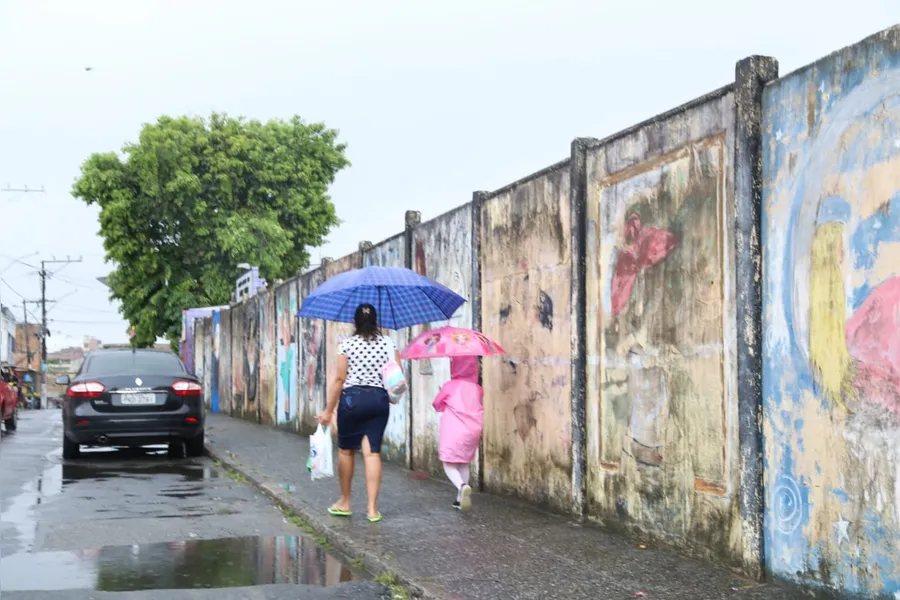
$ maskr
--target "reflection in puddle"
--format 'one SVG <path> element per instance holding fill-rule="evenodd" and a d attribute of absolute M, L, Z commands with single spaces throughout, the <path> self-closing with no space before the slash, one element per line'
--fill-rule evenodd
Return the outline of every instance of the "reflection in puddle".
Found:
<path fill-rule="evenodd" d="M 73 551 L 22 553 L 5 556 L 0 564 L 0 577 L 4 591 L 86 589 L 101 591 L 131 591 L 155 589 L 217 588 L 277 584 L 305 584 L 325 586 L 362 579 L 339 560 L 314 543 L 312 539 L 301 536 L 267 536 L 262 537 L 232 538 L 123 546 L 111 546 Z"/>

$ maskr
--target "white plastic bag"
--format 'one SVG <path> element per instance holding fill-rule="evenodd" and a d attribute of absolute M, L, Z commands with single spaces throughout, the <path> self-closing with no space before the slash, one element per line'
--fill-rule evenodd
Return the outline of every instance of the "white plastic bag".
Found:
<path fill-rule="evenodd" d="M 328 427 L 324 427 L 319 423 L 314 434 L 310 436 L 310 451 L 308 463 L 308 469 L 312 480 L 334 477 L 333 462 L 333 442 Z"/>

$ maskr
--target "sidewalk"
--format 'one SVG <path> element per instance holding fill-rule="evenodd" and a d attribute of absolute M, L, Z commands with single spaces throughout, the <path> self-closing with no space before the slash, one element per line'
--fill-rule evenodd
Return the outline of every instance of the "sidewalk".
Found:
<path fill-rule="evenodd" d="M 337 548 L 354 558 L 363 559 L 371 573 L 391 572 L 425 598 L 512 600 L 563 598 L 569 600 L 629 599 L 639 597 L 670 600 L 757 599 L 785 600 L 804 597 L 797 591 L 748 581 L 723 568 L 688 559 L 667 548 L 641 549 L 632 541 L 588 524 L 579 524 L 512 499 L 475 493 L 472 513 L 459 513 L 450 506 L 454 495 L 449 483 L 426 478 L 391 463 L 385 463 L 380 505 L 385 520 L 375 526 L 366 520 L 362 461 L 358 458 L 354 486 L 354 515 L 351 519 L 332 517 L 325 511 L 338 497 L 337 479 L 311 482 L 305 468 L 308 451 L 308 438 L 211 413 L 207 422 L 207 447 L 211 455 L 245 475 L 250 481 L 292 509 Z"/>

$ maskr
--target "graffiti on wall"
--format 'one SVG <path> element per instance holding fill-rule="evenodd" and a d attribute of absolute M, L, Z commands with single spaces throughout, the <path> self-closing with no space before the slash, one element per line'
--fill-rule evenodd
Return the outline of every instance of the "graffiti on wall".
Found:
<path fill-rule="evenodd" d="M 220 321 L 221 316 L 219 311 L 215 311 L 212 316 L 212 343 L 210 372 L 211 376 L 210 392 L 210 408 L 212 412 L 216 413 L 220 411 L 219 375 L 220 371 L 219 360 L 219 356 L 221 345 L 220 336 L 221 334 Z"/>
<path fill-rule="evenodd" d="M 259 312 L 258 331 L 259 335 L 258 352 L 258 380 L 257 393 L 260 415 L 264 424 L 276 424 L 276 394 L 277 384 L 276 361 L 276 342 L 275 292 L 267 290 L 259 293 Z"/>
<path fill-rule="evenodd" d="M 441 327 L 448 324 L 457 327 L 472 328 L 472 307 L 471 303 L 473 262 L 472 249 L 472 208 L 470 204 L 461 208 L 415 228 L 413 235 L 417 271 L 446 286 L 468 300 L 457 311 L 449 321 L 433 323 L 432 327 Z M 432 403 L 440 388 L 450 377 L 449 358 L 426 361 L 411 361 L 412 385 L 411 409 L 415 417 L 412 422 L 414 442 L 413 446 L 412 467 L 418 470 L 438 475 L 442 474 L 442 466 L 437 454 L 438 429 L 440 414 L 433 410 Z M 425 327 L 413 327 L 410 334 L 413 338 L 424 331 Z M 473 475 L 477 480 L 478 474 L 473 471 Z M 474 464 L 477 470 L 477 459 Z"/>
<path fill-rule="evenodd" d="M 212 410 L 212 397 L 215 392 L 213 382 L 217 366 L 214 362 L 213 357 L 213 350 L 214 346 L 213 337 L 213 318 L 212 314 L 202 319 L 203 345 L 199 351 L 202 352 L 204 367 L 203 376 L 201 382 L 204 392 L 204 401 L 208 410 Z"/>
<path fill-rule="evenodd" d="M 764 96 L 764 242 L 765 249 L 764 326 L 764 414 L 767 491 L 766 538 L 769 569 L 778 575 L 874 597 L 900 593 L 900 50 L 897 41 L 875 38 L 829 57 L 768 87 Z"/>
<path fill-rule="evenodd" d="M 244 333 L 246 324 L 245 312 L 246 304 L 239 304 L 231 307 L 231 379 L 232 383 L 231 414 L 238 416 L 243 415 L 245 410 L 245 392 L 244 363 L 246 350 Z"/>
<path fill-rule="evenodd" d="M 276 292 L 277 367 L 276 419 L 278 424 L 293 423 L 297 417 L 297 396 L 299 389 L 297 383 L 298 368 L 297 311 L 297 286 L 296 281 L 291 281 L 278 288 Z"/>
<path fill-rule="evenodd" d="M 232 309 L 227 309 L 219 312 L 219 333 L 216 340 L 219 344 L 218 363 L 218 381 L 219 411 L 228 414 L 232 413 L 233 390 L 232 371 Z"/>
<path fill-rule="evenodd" d="M 325 322 L 317 319 L 299 319 L 299 361 L 300 375 L 298 384 L 299 388 L 299 424 L 301 431 L 307 432 L 315 429 L 316 425 L 315 416 L 325 408 L 326 372 L 326 357 L 323 351 L 325 344 Z M 301 277 L 299 284 L 300 297 L 305 297 L 324 281 L 324 274 L 321 268 Z"/>
<path fill-rule="evenodd" d="M 566 163 L 484 200 L 482 211 L 482 319 L 485 336 L 499 342 L 509 354 L 502 359 L 486 359 L 482 374 L 485 393 L 484 434 L 484 484 L 490 489 L 511 493 L 563 508 L 571 505 L 571 386 L 570 382 L 571 314 L 571 283 L 569 171 Z"/>
<path fill-rule="evenodd" d="M 405 394 L 396 405 L 391 405 L 389 421 L 385 433 L 382 453 L 386 458 L 390 459 L 408 456 L 408 426 L 409 394 Z M 405 267 L 405 235 L 398 235 L 366 251 L 363 256 L 363 266 L 374 266 Z M 396 331 L 387 330 L 383 332 L 389 335 L 398 349 L 402 350 L 408 342 L 409 328 Z M 409 377 L 408 364 L 405 375 Z"/>
<path fill-rule="evenodd" d="M 244 415 L 255 416 L 258 410 L 257 399 L 257 372 L 259 361 L 259 351 L 258 320 L 259 316 L 258 295 L 245 301 L 244 308 L 243 351 L 242 371 L 244 391 Z"/>

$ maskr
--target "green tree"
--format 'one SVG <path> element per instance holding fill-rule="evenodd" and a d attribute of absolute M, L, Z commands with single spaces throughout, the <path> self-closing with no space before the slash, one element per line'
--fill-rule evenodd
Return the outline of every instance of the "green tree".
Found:
<path fill-rule="evenodd" d="M 339 221 L 327 191 L 338 171 L 350 164 L 345 155 L 346 144 L 337 143 L 337 132 L 320 123 L 306 124 L 299 117 L 262 123 L 213 113 L 210 118 L 165 117 L 143 127 L 137 143 L 125 145 L 121 153 L 95 153 L 84 162 L 72 191 L 75 197 L 100 208 L 99 221 L 107 259 L 114 267 L 107 281 L 112 297 L 121 301 L 123 315 L 135 328 L 135 345 L 151 346 L 159 335 L 174 342 L 180 334 L 182 309 L 228 303 L 241 262 L 257 265 L 266 279 L 290 278 L 309 264 L 309 248 L 321 245 L 326 235 Z"/>

